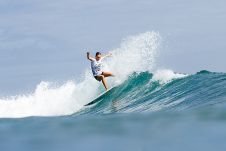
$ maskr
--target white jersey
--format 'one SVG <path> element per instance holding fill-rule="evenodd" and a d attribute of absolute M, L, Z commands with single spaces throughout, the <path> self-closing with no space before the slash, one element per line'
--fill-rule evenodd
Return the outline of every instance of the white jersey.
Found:
<path fill-rule="evenodd" d="M 92 60 L 91 63 L 91 67 L 93 75 L 93 76 L 97 76 L 102 74 L 102 59 L 98 60 L 100 61 L 94 60 Z"/>

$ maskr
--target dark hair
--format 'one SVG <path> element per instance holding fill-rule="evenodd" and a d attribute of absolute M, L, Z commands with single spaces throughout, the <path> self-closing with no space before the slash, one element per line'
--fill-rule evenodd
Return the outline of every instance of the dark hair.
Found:
<path fill-rule="evenodd" d="M 96 52 L 96 56 L 101 55 L 101 52 Z"/>

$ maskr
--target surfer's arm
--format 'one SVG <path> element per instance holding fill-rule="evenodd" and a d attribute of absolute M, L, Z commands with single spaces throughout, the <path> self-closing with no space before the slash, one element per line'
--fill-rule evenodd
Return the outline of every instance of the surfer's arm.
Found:
<path fill-rule="evenodd" d="M 91 61 L 94 61 L 94 58 L 90 57 L 90 53 L 88 51 L 87 53 L 87 59 Z"/>
<path fill-rule="evenodd" d="M 102 56 L 102 60 L 103 59 L 107 57 L 111 57 L 112 55 L 112 53 L 108 53 L 108 54 Z"/>

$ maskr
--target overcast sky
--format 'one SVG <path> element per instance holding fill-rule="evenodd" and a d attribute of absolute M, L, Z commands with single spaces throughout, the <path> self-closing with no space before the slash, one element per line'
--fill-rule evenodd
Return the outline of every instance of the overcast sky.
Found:
<path fill-rule="evenodd" d="M 161 35 L 162 40 L 158 62 L 159 68 L 165 68 L 174 70 L 175 72 L 194 73 L 204 69 L 212 71 L 226 72 L 226 0 L 191 0 L 187 1 L 179 0 L 116 0 L 109 1 L 103 0 L 22 0 L 18 1 L 12 0 L 0 0 L 0 71 L 1 75 L 0 82 L 0 95 L 18 91 L 25 91 L 29 90 L 43 80 L 58 81 L 76 79 L 80 76 L 89 65 L 84 57 L 86 51 L 94 52 L 96 50 L 107 51 L 120 47 L 121 40 L 127 36 L 134 35 L 148 31 L 156 31 Z"/>

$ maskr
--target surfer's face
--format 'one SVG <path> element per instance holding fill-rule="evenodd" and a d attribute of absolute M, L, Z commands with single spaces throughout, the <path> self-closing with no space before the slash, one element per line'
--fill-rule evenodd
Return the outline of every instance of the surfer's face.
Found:
<path fill-rule="evenodd" d="M 97 61 L 101 59 L 101 55 L 100 54 L 96 56 L 96 59 Z"/>

